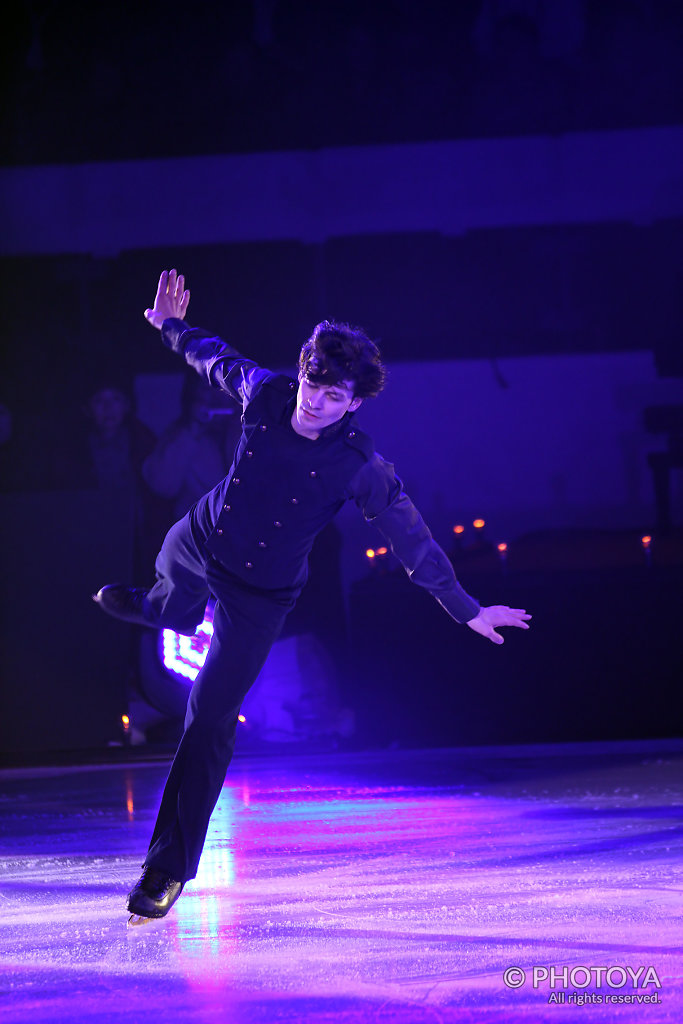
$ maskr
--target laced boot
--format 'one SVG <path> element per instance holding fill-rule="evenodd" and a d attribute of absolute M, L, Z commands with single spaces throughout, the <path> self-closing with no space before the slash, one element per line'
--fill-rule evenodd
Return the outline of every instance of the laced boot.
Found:
<path fill-rule="evenodd" d="M 166 873 L 150 867 L 144 867 L 140 878 L 128 895 L 127 902 L 127 909 L 132 914 L 144 918 L 162 918 L 167 914 L 182 892 L 185 883 L 176 880 Z"/>
<path fill-rule="evenodd" d="M 108 614 L 124 621 L 154 628 L 158 628 L 155 623 L 147 600 L 148 590 L 134 587 L 123 584 L 111 584 L 103 587 L 93 596 L 93 600 Z"/>

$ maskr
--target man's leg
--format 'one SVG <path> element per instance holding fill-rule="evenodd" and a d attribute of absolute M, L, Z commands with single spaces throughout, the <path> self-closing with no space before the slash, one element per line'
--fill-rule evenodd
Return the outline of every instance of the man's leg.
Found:
<path fill-rule="evenodd" d="M 147 594 L 146 599 L 148 614 L 152 624 L 173 629 L 182 634 L 193 635 L 198 625 L 202 622 L 210 592 L 206 574 L 207 553 L 201 543 L 195 539 L 189 512 L 168 531 L 156 560 L 155 568 L 157 579 L 155 584 Z"/>
<path fill-rule="evenodd" d="M 201 542 L 195 538 L 189 513 L 168 531 L 156 561 L 157 582 L 150 590 L 122 584 L 111 584 L 103 587 L 93 598 L 105 612 L 122 620 L 156 628 L 169 627 L 183 634 L 192 635 L 202 620 L 209 595 L 206 573 L 207 554 Z"/>
<path fill-rule="evenodd" d="M 211 814 L 219 796 L 233 752 L 238 713 L 245 695 L 257 677 L 294 601 L 294 595 L 276 597 L 245 587 L 219 570 L 209 574 L 209 584 L 217 599 L 214 617 L 214 632 L 206 661 L 199 673 L 190 694 L 184 730 L 166 785 L 145 866 L 183 883 L 196 875 Z"/>

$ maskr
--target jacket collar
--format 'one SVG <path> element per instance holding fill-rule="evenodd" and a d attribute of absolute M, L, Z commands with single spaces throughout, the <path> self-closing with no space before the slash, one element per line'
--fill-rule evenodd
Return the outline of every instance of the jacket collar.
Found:
<path fill-rule="evenodd" d="M 350 426 L 355 421 L 355 412 L 346 412 L 342 418 L 326 427 L 321 430 L 317 440 L 328 439 L 332 438 Z M 284 421 L 288 422 L 293 414 L 296 402 L 296 396 L 293 396 L 287 404 Z"/>

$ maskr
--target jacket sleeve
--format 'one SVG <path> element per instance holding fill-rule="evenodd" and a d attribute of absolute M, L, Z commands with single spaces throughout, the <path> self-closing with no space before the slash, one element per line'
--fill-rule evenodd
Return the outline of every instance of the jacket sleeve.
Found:
<path fill-rule="evenodd" d="M 164 321 L 162 327 L 162 341 L 166 346 L 184 357 L 187 364 L 195 370 L 213 387 L 225 392 L 244 407 L 251 400 L 263 381 L 273 376 L 272 372 L 261 367 L 256 363 L 242 355 L 225 341 L 197 328 L 192 328 L 183 320 L 171 318 Z"/>
<path fill-rule="evenodd" d="M 350 485 L 351 495 L 367 521 L 378 528 L 389 544 L 393 552 L 403 565 L 410 579 L 430 592 L 456 622 L 465 623 L 476 617 L 480 609 L 479 603 L 466 592 L 457 581 L 452 565 L 446 554 L 435 541 L 417 509 L 403 489 L 401 481 L 395 474 L 393 466 L 375 453 L 370 460 L 356 475 Z"/>

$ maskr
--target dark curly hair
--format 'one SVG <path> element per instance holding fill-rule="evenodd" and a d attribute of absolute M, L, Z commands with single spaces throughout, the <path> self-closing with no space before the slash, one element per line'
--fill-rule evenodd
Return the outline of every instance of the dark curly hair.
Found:
<path fill-rule="evenodd" d="M 381 359 L 379 349 L 362 328 L 331 320 L 325 320 L 317 325 L 308 341 L 302 347 L 298 362 L 299 372 L 313 383 L 328 385 L 353 382 L 354 398 L 376 397 L 384 387 L 386 376 L 386 369 Z"/>

